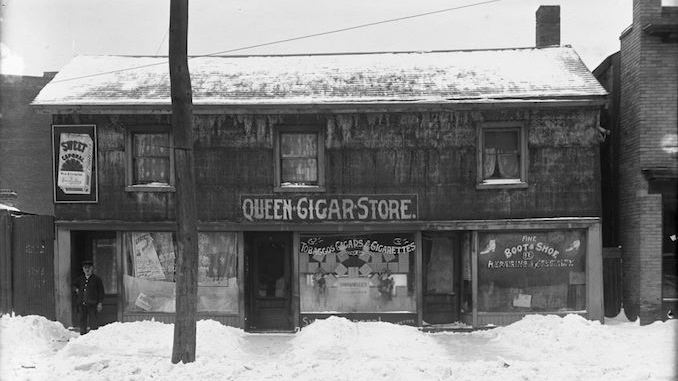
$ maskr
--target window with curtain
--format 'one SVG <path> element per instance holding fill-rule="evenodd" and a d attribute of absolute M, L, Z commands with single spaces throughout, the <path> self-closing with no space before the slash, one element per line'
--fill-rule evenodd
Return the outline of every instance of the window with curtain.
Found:
<path fill-rule="evenodd" d="M 527 186 L 527 159 L 527 151 L 524 127 L 515 124 L 503 123 L 493 123 L 479 128 L 478 169 L 478 182 L 480 187 L 491 186 L 518 186 L 523 187 Z"/>
<path fill-rule="evenodd" d="M 483 162 L 483 179 L 520 179 L 520 129 L 505 129 L 495 130 L 489 129 L 484 131 Z"/>

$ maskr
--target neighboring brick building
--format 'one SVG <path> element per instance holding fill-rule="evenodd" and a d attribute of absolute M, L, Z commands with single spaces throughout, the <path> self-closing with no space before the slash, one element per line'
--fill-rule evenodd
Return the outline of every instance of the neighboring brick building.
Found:
<path fill-rule="evenodd" d="M 44 134 L 44 126 L 50 122 L 50 115 L 37 114 L 28 106 L 38 93 L 51 79 L 55 73 L 46 73 L 43 77 L 8 75 L 0 75 L 0 202 L 16 207 L 24 212 L 46 215 L 53 215 L 52 175 L 51 162 L 39 153 L 48 153 L 52 150 L 50 138 Z"/>
<path fill-rule="evenodd" d="M 660 0 L 635 0 L 633 6 L 633 24 L 621 34 L 621 50 L 608 58 L 593 72 L 611 94 L 602 125 L 612 132 L 602 148 L 604 201 L 603 238 L 605 246 L 621 246 L 623 265 L 623 306 L 628 317 L 634 319 L 639 316 L 643 324 L 667 316 L 670 309 L 675 313 L 678 302 L 676 255 L 676 196 L 678 169 L 678 8 Z"/>

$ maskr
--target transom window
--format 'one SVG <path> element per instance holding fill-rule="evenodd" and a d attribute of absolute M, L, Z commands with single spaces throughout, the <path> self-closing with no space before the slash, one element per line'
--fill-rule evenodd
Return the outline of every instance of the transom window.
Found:
<path fill-rule="evenodd" d="M 147 129 L 133 129 L 128 132 L 127 143 L 127 182 L 128 190 L 150 190 L 165 191 L 174 186 L 172 146 L 172 139 L 169 131 L 157 128 L 149 128 Z"/>
<path fill-rule="evenodd" d="M 319 128 L 311 128 L 299 127 L 294 129 L 288 128 L 283 128 L 278 132 L 276 144 L 276 179 L 275 188 L 279 191 L 292 190 L 315 191 L 322 191 L 324 184 L 323 160 L 324 156 L 324 142 L 323 135 Z"/>
<path fill-rule="evenodd" d="M 478 171 L 478 179 L 479 187 L 522 187 L 527 186 L 527 147 L 524 127 L 519 125 L 501 124 L 489 124 L 480 128 L 479 132 Z"/>

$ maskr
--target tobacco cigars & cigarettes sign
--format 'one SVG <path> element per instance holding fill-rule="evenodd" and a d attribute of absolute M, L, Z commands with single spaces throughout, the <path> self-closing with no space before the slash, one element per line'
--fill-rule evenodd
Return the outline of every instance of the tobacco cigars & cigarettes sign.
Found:
<path fill-rule="evenodd" d="M 53 145 L 54 175 L 54 198 L 56 203 L 97 202 L 96 149 L 96 125 L 52 125 Z"/>
<path fill-rule="evenodd" d="M 256 222 L 285 221 L 300 222 L 349 221 L 403 221 L 416 220 L 418 216 L 417 194 L 389 194 L 385 195 L 296 195 L 289 196 L 277 195 L 241 195 L 241 209 L 245 220 Z"/>

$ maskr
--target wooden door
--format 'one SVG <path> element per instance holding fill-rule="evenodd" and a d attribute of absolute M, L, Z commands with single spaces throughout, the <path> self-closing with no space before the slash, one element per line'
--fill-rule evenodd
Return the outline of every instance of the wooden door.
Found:
<path fill-rule="evenodd" d="M 249 305 L 247 309 L 247 328 L 252 331 L 288 331 L 293 329 L 291 305 L 291 258 L 292 244 L 291 233 L 251 233 L 246 236 L 247 243 L 246 250 L 247 293 Z"/>

